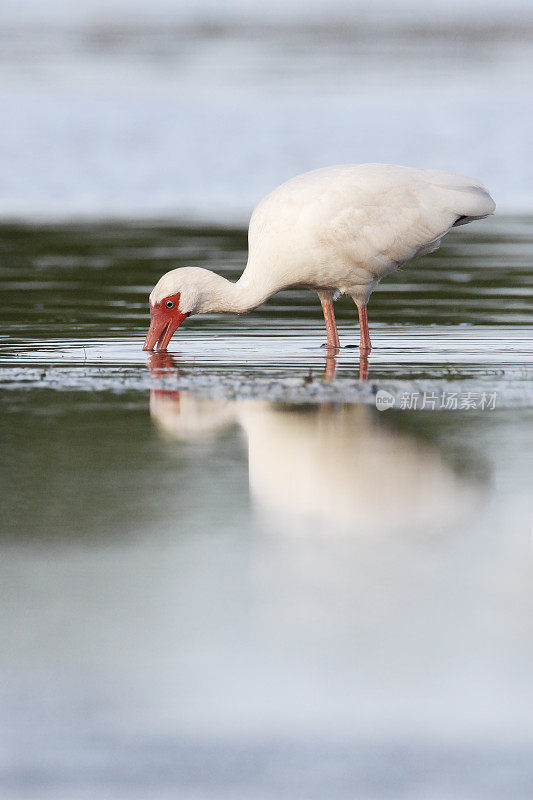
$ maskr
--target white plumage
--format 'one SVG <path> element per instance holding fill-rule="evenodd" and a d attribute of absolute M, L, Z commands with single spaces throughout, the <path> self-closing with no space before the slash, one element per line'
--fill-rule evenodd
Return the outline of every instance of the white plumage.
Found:
<path fill-rule="evenodd" d="M 183 268 L 171 271 L 162 277 L 150 295 L 152 322 L 144 348 L 151 350 L 159 339 L 160 349 L 165 349 L 176 327 L 170 317 L 162 328 L 162 313 L 166 298 L 177 296 L 181 318 L 198 313 L 224 311 L 243 313 L 256 307 L 285 287 L 299 285 L 318 290 L 325 316 L 329 347 L 339 347 L 333 311 L 333 298 L 336 291 L 350 295 L 358 306 L 361 328 L 361 348 L 370 350 L 366 320 L 366 305 L 372 292 L 382 278 L 415 257 L 436 250 L 443 236 L 453 227 L 493 214 L 495 204 L 487 190 L 478 181 L 448 172 L 377 164 L 326 167 L 297 176 L 272 191 L 256 206 L 250 221 L 248 262 L 240 279 L 234 284 L 210 271 L 197 268 Z"/>

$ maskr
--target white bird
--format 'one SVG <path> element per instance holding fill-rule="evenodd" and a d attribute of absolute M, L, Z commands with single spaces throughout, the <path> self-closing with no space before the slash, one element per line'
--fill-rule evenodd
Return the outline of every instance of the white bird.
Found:
<path fill-rule="evenodd" d="M 245 313 L 259 306 L 277 292 L 291 285 L 316 289 L 323 309 L 329 349 L 340 346 L 332 303 L 339 293 L 351 295 L 358 309 L 361 353 L 368 353 L 371 348 L 366 309 L 369 298 L 381 279 L 415 257 L 437 250 L 443 236 L 453 227 L 493 214 L 495 204 L 487 190 L 478 181 L 448 172 L 378 164 L 334 166 L 315 170 L 295 177 L 272 191 L 254 208 L 249 227 L 249 251 L 247 265 L 238 281 L 234 283 L 211 271 L 196 267 L 178 268 L 163 275 L 150 295 L 151 322 L 144 346 L 144 350 L 166 350 L 172 336 L 184 319 L 195 314 L 219 312 Z"/>

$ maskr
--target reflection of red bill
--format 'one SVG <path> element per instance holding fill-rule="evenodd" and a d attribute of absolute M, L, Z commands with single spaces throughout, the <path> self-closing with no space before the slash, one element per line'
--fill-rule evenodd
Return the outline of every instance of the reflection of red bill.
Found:
<path fill-rule="evenodd" d="M 159 353 L 155 352 L 147 359 L 147 364 L 152 374 L 156 377 L 161 377 L 171 370 L 178 374 L 178 366 L 172 355 L 166 352 Z"/>
<path fill-rule="evenodd" d="M 161 352 L 154 352 L 148 359 L 148 366 L 152 375 L 156 378 L 163 378 L 167 375 L 172 373 L 177 376 L 179 375 L 178 367 L 172 356 L 165 351 Z M 170 399 L 179 413 L 180 395 L 180 391 L 171 389 L 151 388 L 150 393 L 150 400 L 153 404 L 160 398 Z"/>

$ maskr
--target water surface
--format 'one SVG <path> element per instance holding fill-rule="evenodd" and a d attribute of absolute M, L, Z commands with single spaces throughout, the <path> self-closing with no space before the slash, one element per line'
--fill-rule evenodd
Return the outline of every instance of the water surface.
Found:
<path fill-rule="evenodd" d="M 193 264 L 215 270 L 235 281 L 246 263 L 246 232 L 242 231 L 129 224 L 1 227 L 1 273 L 4 302 L 2 313 L 8 324 L 0 356 L 4 381 L 67 382 L 90 375 L 89 388 L 103 378 L 116 379 L 118 388 L 147 382 L 147 355 L 140 350 L 147 328 L 147 295 L 162 273 L 171 268 Z M 530 351 L 533 226 L 529 217 L 487 221 L 450 234 L 441 250 L 386 279 L 372 297 L 369 313 L 374 344 L 369 376 L 412 379 L 500 378 L 500 388 L 526 377 Z M 182 377 L 195 381 L 229 379 L 249 385 L 251 376 L 265 394 L 264 378 L 282 383 L 290 378 L 319 378 L 326 364 L 322 315 L 314 294 L 297 289 L 283 291 L 251 314 L 243 316 L 203 315 L 186 322 L 175 336 L 169 349 Z M 358 376 L 356 311 L 350 298 L 344 297 L 335 306 L 343 347 L 336 364 L 338 378 Z M 307 380 L 308 391 L 316 390 L 316 381 Z M 340 388 L 354 386 L 341 381 Z"/>
<path fill-rule="evenodd" d="M 1 226 L 2 330 L 0 354 L 2 464 L 1 721 L 7 739 L 0 765 L 5 798 L 249 798 L 470 798 L 531 797 L 532 774 L 531 485 L 532 422 L 531 357 L 533 226 L 529 217 L 496 219 L 452 233 L 439 251 L 385 281 L 370 302 L 373 350 L 366 366 L 359 363 L 358 348 L 344 348 L 333 363 L 324 350 L 320 305 L 310 293 L 288 290 L 245 318 L 214 315 L 187 320 L 165 357 L 141 352 L 148 319 L 147 295 L 162 271 L 196 263 L 236 279 L 246 259 L 245 231 L 129 224 Z M 358 343 L 354 305 L 345 297 L 336 304 L 343 344 Z M 379 412 L 374 399 L 382 389 L 392 394 L 395 407 Z M 417 394 L 417 408 L 402 407 Z M 455 393 L 458 404 L 442 408 Z M 494 401 L 481 407 L 483 392 Z"/>

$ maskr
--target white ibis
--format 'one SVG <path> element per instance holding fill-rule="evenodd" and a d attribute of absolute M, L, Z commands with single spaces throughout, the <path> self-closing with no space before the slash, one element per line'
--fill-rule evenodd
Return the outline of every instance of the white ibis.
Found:
<path fill-rule="evenodd" d="M 361 353 L 369 353 L 371 346 L 367 318 L 367 302 L 380 280 L 413 258 L 437 250 L 443 236 L 453 227 L 483 218 L 493 213 L 496 205 L 483 185 L 473 179 L 447 172 L 378 164 L 334 166 L 315 170 L 295 177 L 272 191 L 255 208 L 249 224 L 249 253 L 246 267 L 238 281 L 234 283 L 211 271 L 196 267 L 178 268 L 163 275 L 150 295 L 151 322 L 144 346 L 144 350 L 166 350 L 171 338 L 184 319 L 195 314 L 219 312 L 244 313 L 256 308 L 277 292 L 291 285 L 315 289 L 322 305 L 327 333 L 327 347 L 337 349 L 340 345 L 332 303 L 339 294 L 350 294 L 358 308 Z"/>

